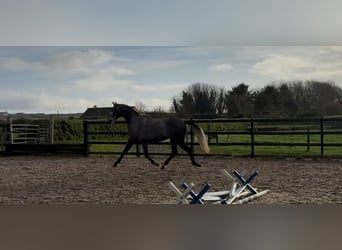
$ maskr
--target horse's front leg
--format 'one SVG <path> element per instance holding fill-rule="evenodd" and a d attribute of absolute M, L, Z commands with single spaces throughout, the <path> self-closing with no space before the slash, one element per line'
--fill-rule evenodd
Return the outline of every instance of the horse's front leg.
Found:
<path fill-rule="evenodd" d="M 133 143 L 129 141 L 129 143 L 128 141 L 123 151 L 120 156 L 115 162 L 113 165 L 113 167 L 117 167 L 117 166 L 120 162 L 124 156 L 130 149 L 132 147 Z"/>

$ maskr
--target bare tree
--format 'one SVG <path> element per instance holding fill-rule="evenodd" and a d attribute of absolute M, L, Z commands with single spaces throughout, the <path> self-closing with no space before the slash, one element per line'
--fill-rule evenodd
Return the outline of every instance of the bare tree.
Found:
<path fill-rule="evenodd" d="M 143 113 L 147 111 L 147 106 L 141 101 L 137 101 L 134 106 L 137 110 L 139 113 Z"/>
<path fill-rule="evenodd" d="M 157 106 L 153 108 L 152 112 L 155 113 L 165 113 L 166 112 L 163 106 Z"/>

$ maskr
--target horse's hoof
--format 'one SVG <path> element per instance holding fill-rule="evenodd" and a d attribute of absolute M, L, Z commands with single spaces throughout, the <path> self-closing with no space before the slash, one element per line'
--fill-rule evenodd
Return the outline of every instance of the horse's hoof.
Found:
<path fill-rule="evenodd" d="M 161 170 L 165 169 L 166 164 L 165 166 L 165 164 L 161 164 L 160 167 Z"/>
<path fill-rule="evenodd" d="M 201 167 L 201 164 L 197 163 L 193 163 L 194 166 Z"/>
<path fill-rule="evenodd" d="M 118 164 L 115 163 L 115 165 L 114 163 L 112 167 L 114 168 L 118 167 Z"/>

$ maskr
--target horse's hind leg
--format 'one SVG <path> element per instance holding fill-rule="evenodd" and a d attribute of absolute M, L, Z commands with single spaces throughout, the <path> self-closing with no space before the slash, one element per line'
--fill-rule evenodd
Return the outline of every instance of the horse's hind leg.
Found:
<path fill-rule="evenodd" d="M 193 165 L 197 166 L 201 166 L 201 165 L 197 163 L 194 159 L 194 158 L 191 148 L 184 143 L 185 142 L 181 142 L 177 144 L 183 149 L 183 150 L 187 152 L 191 160 L 192 164 Z"/>
<path fill-rule="evenodd" d="M 160 165 L 157 163 L 152 159 L 150 157 L 148 153 L 148 144 L 142 144 L 144 152 L 144 155 L 153 165 L 158 166 Z"/>
<path fill-rule="evenodd" d="M 161 169 L 164 169 L 165 167 L 170 161 L 178 152 L 177 151 L 177 145 L 176 143 L 171 141 L 171 146 L 172 150 L 171 154 L 161 166 Z"/>

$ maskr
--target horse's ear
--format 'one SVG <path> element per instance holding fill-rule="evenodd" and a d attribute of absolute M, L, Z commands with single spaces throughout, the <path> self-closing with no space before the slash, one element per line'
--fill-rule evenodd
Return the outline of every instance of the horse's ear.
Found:
<path fill-rule="evenodd" d="M 118 103 L 112 101 L 112 104 L 115 105 Z"/>

